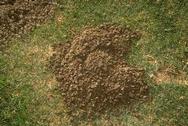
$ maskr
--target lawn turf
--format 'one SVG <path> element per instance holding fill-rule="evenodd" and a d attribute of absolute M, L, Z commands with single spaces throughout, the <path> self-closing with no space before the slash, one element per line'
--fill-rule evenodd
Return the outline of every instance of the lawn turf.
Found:
<path fill-rule="evenodd" d="M 56 43 L 65 42 L 69 40 L 85 26 L 95 26 L 104 22 L 118 23 L 122 25 L 130 27 L 141 32 L 142 36 L 140 40 L 134 43 L 130 56 L 125 58 L 133 65 L 144 68 L 149 76 L 156 72 L 160 67 L 169 67 L 178 71 L 188 72 L 186 50 L 188 45 L 187 42 L 187 17 L 188 6 L 186 0 L 115 0 L 72 0 L 66 1 L 60 2 L 61 6 L 57 10 L 56 16 L 52 21 L 37 28 L 23 39 L 15 39 L 13 43 L 7 51 L 7 55 L 2 54 L 1 63 L 1 70 L 0 81 L 0 95 L 1 99 L 0 108 L 0 125 L 5 126 L 46 126 L 50 125 L 59 126 L 71 124 L 65 113 L 66 109 L 63 104 L 61 95 L 57 88 L 57 84 L 53 76 L 46 67 L 51 50 L 50 46 Z M 109 125 L 144 126 L 184 126 L 188 125 L 188 88 L 186 84 L 168 83 L 154 84 L 150 79 L 146 79 L 151 87 L 151 100 L 145 103 L 136 105 L 132 108 L 124 109 L 124 113 L 118 116 L 112 116 L 108 119 L 102 117 L 90 122 L 93 125 Z M 88 122 L 80 120 L 74 124 L 88 125 Z"/>

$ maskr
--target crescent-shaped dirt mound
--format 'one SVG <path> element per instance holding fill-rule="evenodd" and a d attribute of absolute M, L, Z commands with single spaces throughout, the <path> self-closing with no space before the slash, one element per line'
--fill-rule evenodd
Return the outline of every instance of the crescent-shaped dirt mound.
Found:
<path fill-rule="evenodd" d="M 57 79 L 60 84 L 64 100 L 66 105 L 72 110 L 76 108 L 83 110 L 87 112 L 103 112 L 107 110 L 112 109 L 120 105 L 126 105 L 130 103 L 134 100 L 141 99 L 148 96 L 148 86 L 145 84 L 144 79 L 145 75 L 143 70 L 135 67 L 133 67 L 126 63 L 125 58 L 129 51 L 132 43 L 134 39 L 138 39 L 140 35 L 136 32 L 134 32 L 127 28 L 123 28 L 119 26 L 110 24 L 106 24 L 93 28 L 87 28 L 80 33 L 79 35 L 75 36 L 71 42 L 64 43 L 58 44 L 54 46 L 54 53 L 51 58 L 50 63 L 51 68 L 55 74 Z"/>
<path fill-rule="evenodd" d="M 17 36 L 21 36 L 29 31 L 35 26 L 45 21 L 50 17 L 52 16 L 54 11 L 54 7 L 50 1 L 53 1 L 51 0 L 1 0 L 0 3 L 0 51 L 5 47 L 7 46 L 7 42 L 13 37 Z"/>

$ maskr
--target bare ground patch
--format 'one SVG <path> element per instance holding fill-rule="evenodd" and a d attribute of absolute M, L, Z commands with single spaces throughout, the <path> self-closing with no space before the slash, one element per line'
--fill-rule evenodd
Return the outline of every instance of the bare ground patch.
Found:
<path fill-rule="evenodd" d="M 186 73 L 187 72 L 179 71 L 175 71 L 174 69 L 166 67 L 167 68 L 161 68 L 156 72 L 154 73 L 154 77 L 153 77 L 155 82 L 158 84 L 165 83 L 172 83 L 181 84 L 188 85 L 188 79 Z"/>

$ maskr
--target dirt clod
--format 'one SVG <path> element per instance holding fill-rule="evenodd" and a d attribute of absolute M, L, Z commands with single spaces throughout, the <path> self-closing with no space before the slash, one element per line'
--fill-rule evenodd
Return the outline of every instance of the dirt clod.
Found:
<path fill-rule="evenodd" d="M 6 47 L 9 40 L 14 37 L 18 37 L 22 36 L 32 29 L 34 26 L 38 25 L 43 22 L 50 18 L 53 14 L 54 10 L 54 6 L 51 4 L 53 3 L 48 0 L 1 0 L 0 3 L 0 51 L 5 47 Z"/>
<path fill-rule="evenodd" d="M 50 66 L 55 74 L 57 79 L 60 84 L 64 100 L 66 105 L 72 110 L 76 108 L 80 109 L 88 113 L 97 112 L 101 112 L 118 107 L 120 105 L 125 105 L 129 104 L 133 101 L 147 97 L 148 93 L 148 87 L 144 81 L 144 70 L 128 65 L 124 58 L 128 53 L 130 49 L 132 43 L 134 39 L 138 39 L 140 35 L 136 32 L 134 32 L 127 28 L 122 28 L 121 26 L 112 24 L 105 24 L 97 27 L 91 28 L 86 28 L 79 34 L 75 36 L 71 42 L 63 43 L 54 45 L 54 53 L 50 60 Z"/>

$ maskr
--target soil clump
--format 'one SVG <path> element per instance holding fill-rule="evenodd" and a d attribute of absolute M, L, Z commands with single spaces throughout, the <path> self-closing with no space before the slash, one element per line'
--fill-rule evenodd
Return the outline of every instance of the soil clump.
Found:
<path fill-rule="evenodd" d="M 50 67 L 56 75 L 56 79 L 60 84 L 65 104 L 70 110 L 79 109 L 85 112 L 90 113 L 99 113 L 103 112 L 107 110 L 113 109 L 121 105 L 127 105 L 133 102 L 133 101 L 142 99 L 148 97 L 148 87 L 144 80 L 145 76 L 145 73 L 143 69 L 137 68 L 132 66 L 127 63 L 125 57 L 129 53 L 133 40 L 141 38 L 140 37 L 139 33 L 133 31 L 128 28 L 124 28 L 118 25 L 112 24 L 104 24 L 97 27 L 86 28 L 79 34 L 74 37 L 71 42 L 57 44 L 53 46 L 54 53 L 51 57 L 50 62 Z"/>
<path fill-rule="evenodd" d="M 0 3 L 0 51 L 4 49 L 3 48 L 7 46 L 9 41 L 12 39 L 10 38 L 19 37 L 20 37 L 27 33 L 34 27 L 44 22 L 52 16 L 54 12 L 54 6 L 50 0 L 1 0 Z"/>

